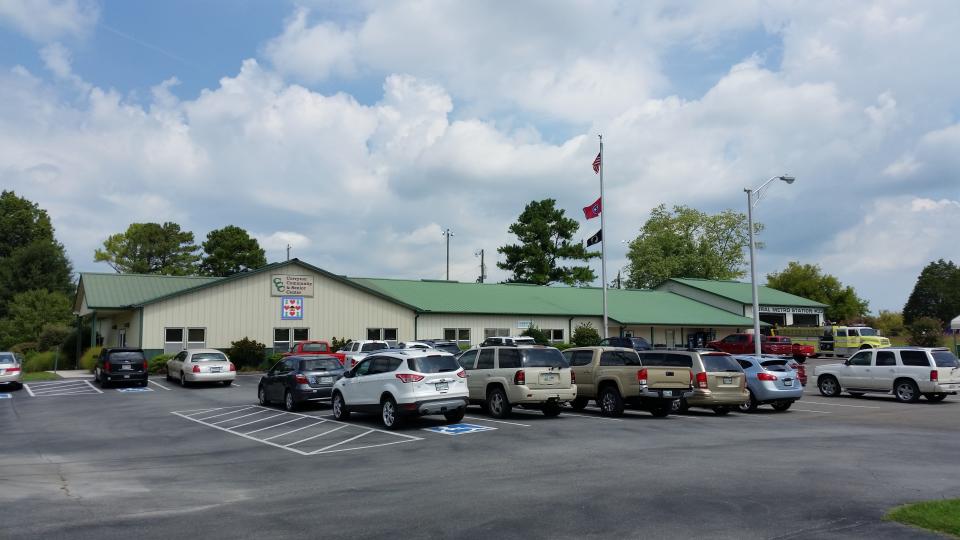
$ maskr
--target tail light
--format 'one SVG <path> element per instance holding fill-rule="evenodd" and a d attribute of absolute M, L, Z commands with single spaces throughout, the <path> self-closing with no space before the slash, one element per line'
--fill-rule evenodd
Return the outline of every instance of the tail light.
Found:
<path fill-rule="evenodd" d="M 229 365 L 229 371 L 234 372 L 236 371 L 236 365 L 235 367 L 234 363 L 230 362 Z"/>
<path fill-rule="evenodd" d="M 646 368 L 638 370 L 637 375 L 638 384 L 642 386 L 646 386 L 647 384 L 648 372 Z"/>
<path fill-rule="evenodd" d="M 201 371 L 200 366 L 198 365 L 194 365 L 192 369 L 192 372 L 195 373 L 200 373 Z"/>
<path fill-rule="evenodd" d="M 515 373 L 514 380 L 514 385 L 524 385 L 525 383 L 525 373 L 523 370 L 519 370 Z"/>
<path fill-rule="evenodd" d="M 9 373 L 13 373 L 20 372 L 21 368 L 18 366 L 16 367 L 6 368 L 6 372 Z"/>
<path fill-rule="evenodd" d="M 144 371 L 148 371 L 149 370 L 148 361 L 144 360 L 142 364 L 142 365 Z"/>
<path fill-rule="evenodd" d="M 396 374 L 396 378 L 405 383 L 418 382 L 424 379 L 424 376 L 415 374 L 405 373 Z"/>
<path fill-rule="evenodd" d="M 296 374 L 294 378 L 295 382 L 298 384 L 304 385 L 308 385 L 309 383 L 308 379 L 303 375 L 301 374 Z"/>
<path fill-rule="evenodd" d="M 708 389 L 707 376 L 706 372 L 700 372 L 696 374 L 696 380 L 698 388 L 703 389 Z"/>
<path fill-rule="evenodd" d="M 108 361 L 104 363 L 104 367 L 103 370 L 108 373 L 112 372 L 111 371 L 111 365 L 109 361 Z"/>
<path fill-rule="evenodd" d="M 933 382 L 937 382 L 938 380 L 938 374 L 939 376 L 938 370 L 931 370 L 930 373 L 930 381 Z"/>
<path fill-rule="evenodd" d="M 461 378 L 466 378 L 467 376 L 466 371 L 462 369 L 457 372 L 457 376 Z"/>
<path fill-rule="evenodd" d="M 759 372 L 757 375 L 757 379 L 761 381 L 774 381 L 778 379 L 777 376 L 766 372 Z"/>
<path fill-rule="evenodd" d="M 576 384 L 576 378 L 575 374 L 571 369 L 571 384 Z"/>

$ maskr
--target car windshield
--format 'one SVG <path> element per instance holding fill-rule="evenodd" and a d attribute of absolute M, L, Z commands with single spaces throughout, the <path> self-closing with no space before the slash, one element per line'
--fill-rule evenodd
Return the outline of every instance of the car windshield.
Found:
<path fill-rule="evenodd" d="M 227 361 L 226 356 L 222 353 L 194 353 L 191 357 L 192 362 L 223 362 Z"/>
<path fill-rule="evenodd" d="M 301 350 L 304 352 L 329 352 L 329 349 L 327 345 L 323 343 L 306 343 L 302 345 Z"/>
<path fill-rule="evenodd" d="M 301 370 L 306 371 L 325 371 L 342 369 L 338 360 L 334 358 L 317 358 L 313 359 L 301 360 Z"/>
<path fill-rule="evenodd" d="M 565 368 L 570 366 L 559 350 L 555 349 L 522 349 L 521 352 L 523 367 L 550 367 Z"/>
<path fill-rule="evenodd" d="M 855 330 L 860 333 L 858 334 L 861 336 L 877 336 L 878 332 L 874 329 L 870 328 L 859 328 Z"/>
<path fill-rule="evenodd" d="M 388 348 L 388 344 L 380 342 L 382 343 L 367 343 L 362 345 L 360 350 L 361 352 L 372 351 L 383 350 Z"/>
<path fill-rule="evenodd" d="M 701 356 L 704 366 L 705 372 L 738 372 L 742 371 L 737 362 L 730 355 L 710 355 L 706 354 Z"/>
<path fill-rule="evenodd" d="M 458 371 L 461 367 L 454 357 L 449 355 L 430 355 L 430 356 L 411 358 L 407 360 L 409 369 L 416 372 L 423 373 L 440 373 Z"/>
<path fill-rule="evenodd" d="M 461 351 L 458 345 L 451 343 L 446 344 L 438 344 L 434 346 L 438 350 L 446 352 L 453 354 L 459 354 Z"/>
<path fill-rule="evenodd" d="M 777 371 L 779 372 L 788 371 L 787 362 L 783 360 L 770 360 L 766 361 L 762 361 L 760 365 L 768 371 Z"/>
<path fill-rule="evenodd" d="M 8 353 L 0 353 L 0 364 L 17 364 L 17 361 L 15 355 Z"/>
<path fill-rule="evenodd" d="M 144 361 L 145 358 L 142 352 L 134 351 L 127 351 L 125 352 L 116 352 L 110 353 L 109 357 L 110 361 L 119 362 L 129 362 Z"/>
<path fill-rule="evenodd" d="M 932 354 L 937 367 L 944 367 L 953 368 L 960 367 L 957 357 L 950 351 L 933 351 Z"/>

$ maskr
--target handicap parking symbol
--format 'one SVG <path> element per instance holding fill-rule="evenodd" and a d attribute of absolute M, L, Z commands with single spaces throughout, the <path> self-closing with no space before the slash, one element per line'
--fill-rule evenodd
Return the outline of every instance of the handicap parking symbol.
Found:
<path fill-rule="evenodd" d="M 461 435 L 471 433 L 493 430 L 498 429 L 496 428 L 479 425 L 462 423 L 428 428 L 424 428 L 424 430 L 447 435 Z"/>
<path fill-rule="evenodd" d="M 0 393 L 0 399 L 12 399 L 12 395 L 8 393 Z"/>
<path fill-rule="evenodd" d="M 148 392 L 152 392 L 153 390 L 149 388 L 143 387 L 135 387 L 131 388 L 119 388 L 115 389 L 119 392 L 128 393 Z"/>

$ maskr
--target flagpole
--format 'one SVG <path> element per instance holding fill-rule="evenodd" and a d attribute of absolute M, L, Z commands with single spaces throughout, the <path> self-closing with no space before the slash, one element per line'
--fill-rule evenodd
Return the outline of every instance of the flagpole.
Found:
<path fill-rule="evenodd" d="M 605 227 L 605 216 L 607 212 L 607 208 L 604 202 L 604 186 L 603 177 L 604 167 L 602 134 L 598 135 L 600 144 L 600 175 L 601 239 L 602 279 L 603 287 L 602 297 L 603 299 L 603 337 L 608 338 L 608 312 L 607 289 L 606 263 L 605 242 L 606 235 L 604 231 Z"/>

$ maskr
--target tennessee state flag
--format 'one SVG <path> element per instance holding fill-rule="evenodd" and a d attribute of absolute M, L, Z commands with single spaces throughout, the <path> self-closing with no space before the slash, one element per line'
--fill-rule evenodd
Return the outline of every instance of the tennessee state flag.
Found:
<path fill-rule="evenodd" d="M 583 208 L 584 215 L 587 220 L 600 216 L 602 209 L 601 199 L 599 197 L 594 203 L 588 206 Z"/>

